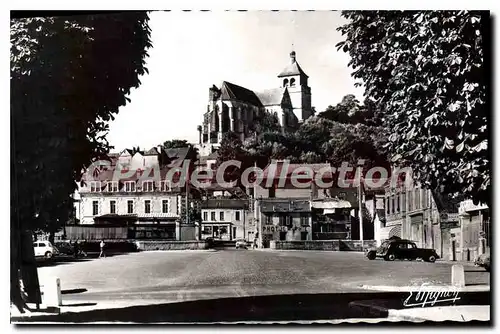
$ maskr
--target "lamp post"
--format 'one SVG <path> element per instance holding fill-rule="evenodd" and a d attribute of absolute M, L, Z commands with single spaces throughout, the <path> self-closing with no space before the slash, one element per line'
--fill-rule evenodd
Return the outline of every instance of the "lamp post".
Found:
<path fill-rule="evenodd" d="M 362 243 L 363 241 L 363 221 L 362 202 L 362 188 L 361 190 L 362 184 L 362 179 L 361 179 L 359 184 L 358 191 L 358 196 L 359 216 L 359 239 Z"/>

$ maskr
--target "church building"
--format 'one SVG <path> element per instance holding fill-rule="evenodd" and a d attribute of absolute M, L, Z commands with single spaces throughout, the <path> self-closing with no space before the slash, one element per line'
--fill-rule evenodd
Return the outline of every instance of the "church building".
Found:
<path fill-rule="evenodd" d="M 220 145 L 224 134 L 230 131 L 239 135 L 242 142 L 256 131 L 256 123 L 266 112 L 274 116 L 284 132 L 296 130 L 300 123 L 313 115 L 311 103 L 311 90 L 308 84 L 308 77 L 302 69 L 296 60 L 296 54 L 294 50 L 290 54 L 290 63 L 278 75 L 279 87 L 257 92 L 226 81 L 222 83 L 220 87 L 212 86 L 209 90 L 209 99 L 206 112 L 204 113 L 203 124 L 198 126 L 199 136 L 198 150 L 201 156 L 207 156 L 217 150 Z"/>

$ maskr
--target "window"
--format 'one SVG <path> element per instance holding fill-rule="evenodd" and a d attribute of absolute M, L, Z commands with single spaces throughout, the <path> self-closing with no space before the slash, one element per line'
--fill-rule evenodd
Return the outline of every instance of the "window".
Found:
<path fill-rule="evenodd" d="M 144 203 L 144 212 L 147 213 L 151 213 L 151 201 L 149 200 L 145 200 Z"/>
<path fill-rule="evenodd" d="M 111 181 L 107 183 L 107 192 L 117 192 L 118 190 L 118 182 L 116 181 Z"/>
<path fill-rule="evenodd" d="M 203 215 L 203 221 L 208 221 L 208 212 L 204 212 Z"/>
<path fill-rule="evenodd" d="M 236 211 L 235 216 L 236 221 L 239 221 L 240 219 L 240 211 Z"/>
<path fill-rule="evenodd" d="M 111 200 L 110 203 L 110 212 L 111 214 L 115 214 L 116 212 L 116 202 L 115 200 Z"/>
<path fill-rule="evenodd" d="M 93 192 L 100 192 L 101 190 L 101 185 L 100 181 L 91 181 L 90 184 L 90 191 Z"/>
<path fill-rule="evenodd" d="M 416 244 L 414 243 L 409 243 L 408 246 L 408 248 L 413 248 L 413 249 L 417 248 Z"/>
<path fill-rule="evenodd" d="M 169 211 L 169 200 L 162 200 L 162 212 L 164 213 L 168 213 Z"/>
<path fill-rule="evenodd" d="M 281 226 L 285 226 L 286 224 L 286 217 L 281 215 L 279 217 L 279 225 Z"/>
<path fill-rule="evenodd" d="M 406 212 L 406 203 L 407 205 L 406 198 L 406 192 L 403 192 L 402 195 L 402 212 Z"/>
<path fill-rule="evenodd" d="M 171 182 L 169 181 L 161 181 L 161 191 L 170 191 L 171 189 Z"/>
<path fill-rule="evenodd" d="M 97 215 L 98 215 L 98 201 L 93 201 L 92 204 L 92 211 L 94 216 Z"/>
<path fill-rule="evenodd" d="M 309 217 L 305 215 L 304 215 L 300 217 L 301 222 L 301 226 L 305 226 L 309 225 Z"/>
<path fill-rule="evenodd" d="M 130 215 L 131 214 L 134 212 L 133 207 L 133 202 L 132 200 L 128 200 L 127 203 L 127 211 Z"/>
<path fill-rule="evenodd" d="M 396 209 L 399 214 L 401 211 L 400 203 L 401 201 L 401 194 L 398 194 L 396 197 L 397 204 L 396 207 L 398 209 Z"/>
<path fill-rule="evenodd" d="M 128 192 L 135 192 L 135 187 L 136 185 L 134 181 L 129 181 L 125 182 L 125 191 Z"/>
<path fill-rule="evenodd" d="M 288 85 L 288 79 L 284 79 L 283 83 L 283 87 L 287 87 Z"/>
<path fill-rule="evenodd" d="M 410 191 L 407 193 L 408 199 L 407 199 L 409 207 L 408 210 L 411 211 L 412 211 L 414 206 L 413 205 L 413 193 L 414 192 Z"/>
<path fill-rule="evenodd" d="M 400 243 L 398 246 L 398 248 L 403 249 L 407 249 L 407 244 L 403 243 Z"/>
<path fill-rule="evenodd" d="M 272 224 L 272 220 L 273 216 L 271 215 L 266 215 L 266 223 L 269 224 L 267 225 Z"/>
<path fill-rule="evenodd" d="M 221 211 L 220 214 L 220 221 L 224 221 L 224 212 Z"/>
<path fill-rule="evenodd" d="M 295 86 L 295 80 L 293 77 L 290 81 L 290 86 L 293 87 Z"/>
<path fill-rule="evenodd" d="M 420 189 L 415 189 L 415 205 L 414 209 L 416 210 L 420 209 Z"/>
<path fill-rule="evenodd" d="M 43 243 L 39 243 L 39 247 L 46 247 L 46 244 L 42 242 Z"/>
<path fill-rule="evenodd" d="M 143 184 L 143 191 L 146 192 L 152 192 L 154 189 L 154 182 L 152 181 L 144 181 Z"/>
<path fill-rule="evenodd" d="M 211 212 L 211 221 L 215 221 L 216 219 L 216 213 L 215 212 Z"/>

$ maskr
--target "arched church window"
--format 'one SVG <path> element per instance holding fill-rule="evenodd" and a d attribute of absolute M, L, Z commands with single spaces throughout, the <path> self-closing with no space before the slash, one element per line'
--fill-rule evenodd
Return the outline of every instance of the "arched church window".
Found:
<path fill-rule="evenodd" d="M 288 85 L 288 81 L 289 83 L 288 79 L 284 79 L 283 83 L 283 87 L 287 87 Z"/>
<path fill-rule="evenodd" d="M 290 81 L 290 86 L 293 87 L 295 86 L 295 78 L 292 78 Z"/>

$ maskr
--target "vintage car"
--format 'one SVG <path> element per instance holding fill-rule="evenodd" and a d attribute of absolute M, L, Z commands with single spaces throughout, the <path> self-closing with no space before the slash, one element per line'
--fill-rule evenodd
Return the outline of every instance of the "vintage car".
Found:
<path fill-rule="evenodd" d="M 248 245 L 247 241 L 243 239 L 240 239 L 236 241 L 235 245 L 236 249 L 248 249 Z"/>
<path fill-rule="evenodd" d="M 405 260 L 412 260 L 421 259 L 427 262 L 435 262 L 439 257 L 434 249 L 428 249 L 418 248 L 413 241 L 402 239 L 385 240 L 377 249 L 368 250 L 365 255 L 369 260 L 373 260 L 379 257 L 387 261 L 393 261 L 396 259 Z"/>
<path fill-rule="evenodd" d="M 490 272 L 491 263 L 490 262 L 490 254 L 491 253 L 487 252 L 484 254 L 479 255 L 477 259 L 475 261 L 475 265 L 478 266 L 485 268 L 486 271 Z"/>

